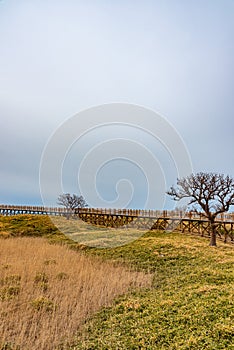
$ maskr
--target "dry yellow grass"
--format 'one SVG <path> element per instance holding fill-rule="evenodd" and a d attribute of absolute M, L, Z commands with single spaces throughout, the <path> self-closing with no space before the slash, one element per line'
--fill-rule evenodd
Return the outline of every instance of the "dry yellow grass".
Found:
<path fill-rule="evenodd" d="M 0 348 L 4 348 L 14 349 L 18 345 L 20 349 L 41 350 L 46 350 L 62 348 L 61 344 L 65 344 L 71 340 L 78 328 L 86 318 L 102 307 L 110 305 L 114 298 L 128 291 L 130 287 L 142 287 L 151 285 L 151 276 L 143 273 L 128 271 L 124 266 L 116 266 L 112 263 L 103 261 L 94 257 L 88 257 L 70 250 L 64 246 L 51 245 L 45 240 L 41 238 L 24 238 L 15 238 L 1 239 L 0 246 Z"/>

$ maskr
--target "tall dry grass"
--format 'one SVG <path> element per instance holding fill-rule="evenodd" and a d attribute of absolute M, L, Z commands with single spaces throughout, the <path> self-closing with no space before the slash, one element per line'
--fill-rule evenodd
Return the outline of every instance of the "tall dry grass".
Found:
<path fill-rule="evenodd" d="M 42 350 L 61 349 L 72 339 L 78 328 L 86 318 L 102 307 L 110 305 L 114 298 L 128 291 L 130 287 L 138 287 L 149 286 L 151 282 L 151 276 L 143 273 L 128 271 L 124 266 L 117 266 L 109 262 L 104 262 L 97 258 L 84 256 L 80 253 L 72 251 L 64 246 L 51 245 L 45 240 L 41 238 L 24 238 L 17 238 L 1 239 L 0 246 L 0 348 L 13 349 L 34 350 L 38 349 Z"/>

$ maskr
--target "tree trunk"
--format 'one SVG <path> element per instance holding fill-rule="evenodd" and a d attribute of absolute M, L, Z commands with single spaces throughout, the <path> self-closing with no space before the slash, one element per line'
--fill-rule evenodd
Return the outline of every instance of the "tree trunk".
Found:
<path fill-rule="evenodd" d="M 210 221 L 211 225 L 211 235 L 210 242 L 210 246 L 217 246 L 216 241 L 216 226 L 214 221 L 212 221 L 214 220 Z"/>

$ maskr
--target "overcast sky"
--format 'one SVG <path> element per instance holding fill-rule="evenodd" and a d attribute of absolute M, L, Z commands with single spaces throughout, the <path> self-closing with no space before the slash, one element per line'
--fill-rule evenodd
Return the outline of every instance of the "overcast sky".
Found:
<path fill-rule="evenodd" d="M 0 100 L 1 136 L 0 202 L 7 204 L 40 204 L 39 169 L 42 152 L 51 135 L 69 118 L 87 108 L 113 102 L 121 102 L 139 105 L 156 111 L 170 123 L 183 139 L 191 158 L 194 171 L 211 171 L 234 175 L 233 137 L 234 121 L 234 0 L 194 0 L 130 1 L 28 0 L 0 0 Z M 64 191 L 79 193 L 76 182 L 78 166 L 95 143 L 104 142 L 108 135 L 142 142 L 157 158 L 163 170 L 167 189 L 176 179 L 176 171 L 170 168 L 167 154 L 147 136 L 120 127 L 114 130 L 106 129 L 102 132 L 89 135 L 73 147 L 64 162 Z M 100 195 L 108 201 L 114 201 L 116 196 L 116 184 L 123 178 L 131 182 L 134 190 L 128 206 L 143 208 L 148 185 L 143 170 L 129 161 L 114 158 L 97 173 L 97 185 Z M 56 196 L 50 200 L 56 204 Z"/>

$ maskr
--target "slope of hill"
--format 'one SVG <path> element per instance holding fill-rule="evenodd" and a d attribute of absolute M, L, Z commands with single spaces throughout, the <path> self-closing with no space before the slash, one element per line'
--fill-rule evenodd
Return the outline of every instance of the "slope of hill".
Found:
<path fill-rule="evenodd" d="M 140 291 L 129 292 L 123 296 L 118 298 L 110 305 L 87 319 L 79 329 L 70 346 L 60 348 L 63 349 L 160 349 L 182 350 L 193 349 L 205 349 L 209 350 L 228 349 L 233 349 L 234 329 L 234 254 L 233 245 L 220 242 L 217 248 L 209 247 L 208 239 L 179 233 L 167 233 L 156 231 L 146 233 L 139 239 L 121 247 L 105 249 L 89 248 L 82 250 L 83 254 L 99 256 L 103 260 L 112 261 L 116 264 L 122 263 L 133 271 L 141 271 L 153 274 L 153 281 L 152 286 Z M 62 242 L 78 250 L 84 247 L 71 241 L 52 226 L 47 227 L 48 222 L 42 223 L 47 218 L 36 218 L 44 228 L 34 227 L 36 234 L 40 232 L 54 242 Z M 16 235 L 14 228 L 16 218 L 9 218 L 8 225 L 2 224 L 3 236 Z M 19 230 L 23 231 L 30 221 L 21 219 L 21 224 L 17 224 Z"/>

